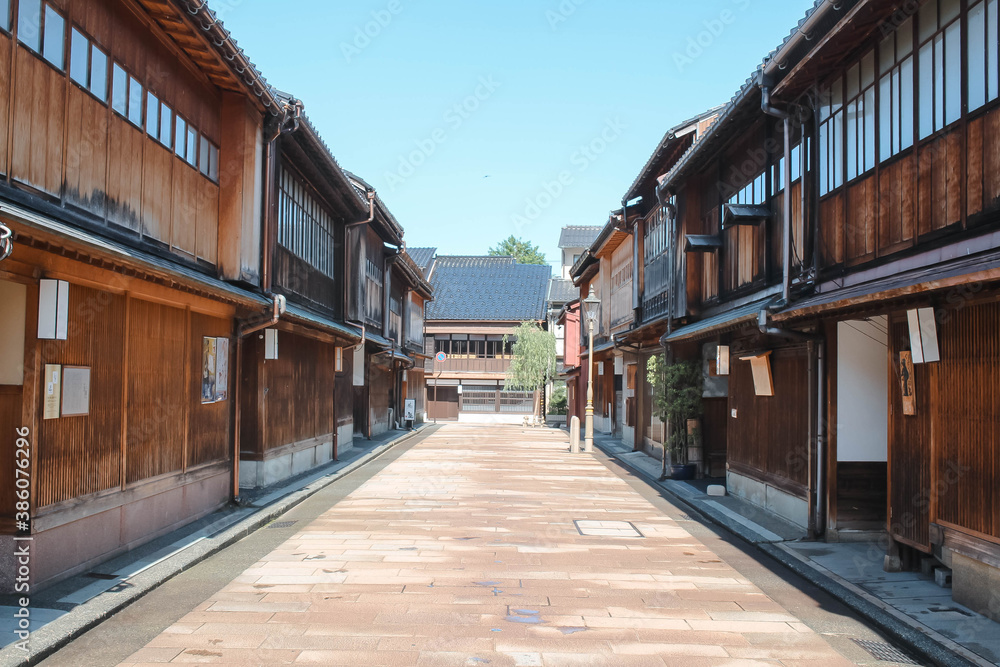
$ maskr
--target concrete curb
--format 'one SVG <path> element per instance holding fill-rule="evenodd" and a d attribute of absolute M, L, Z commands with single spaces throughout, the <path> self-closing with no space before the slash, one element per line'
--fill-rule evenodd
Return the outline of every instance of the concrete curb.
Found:
<path fill-rule="evenodd" d="M 990 664 L 983 660 L 969 660 L 955 653 L 959 650 L 964 653 L 968 650 L 959 646 L 951 647 L 928 635 L 926 630 L 914 623 L 909 623 L 899 618 L 891 611 L 868 600 L 802 560 L 788 553 L 778 544 L 763 540 L 752 530 L 711 509 L 693 504 L 690 500 L 661 484 L 653 477 L 601 443 L 594 444 L 606 455 L 612 458 L 659 491 L 663 496 L 701 518 L 721 527 L 839 600 L 912 653 L 915 658 L 940 667 L 966 667 Z"/>
<path fill-rule="evenodd" d="M 329 485 L 380 457 L 393 448 L 433 428 L 434 424 L 427 424 L 418 429 L 378 446 L 370 452 L 338 470 L 318 479 L 262 508 L 216 535 L 196 543 L 187 549 L 128 580 L 129 588 L 113 593 L 107 592 L 99 595 L 31 634 L 30 639 L 31 652 L 29 656 L 10 645 L 0 651 L 0 667 L 22 667 L 39 663 L 100 623 L 139 599 L 170 579 L 249 535 L 303 502 Z"/>

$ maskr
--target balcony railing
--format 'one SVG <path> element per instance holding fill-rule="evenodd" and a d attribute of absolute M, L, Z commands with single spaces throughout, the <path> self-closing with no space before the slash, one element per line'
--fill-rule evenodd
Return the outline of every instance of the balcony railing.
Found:
<path fill-rule="evenodd" d="M 492 359 L 450 357 L 446 362 L 438 362 L 433 359 L 427 361 L 425 367 L 427 373 L 499 373 L 506 374 L 511 364 L 511 359 L 492 358 Z"/>

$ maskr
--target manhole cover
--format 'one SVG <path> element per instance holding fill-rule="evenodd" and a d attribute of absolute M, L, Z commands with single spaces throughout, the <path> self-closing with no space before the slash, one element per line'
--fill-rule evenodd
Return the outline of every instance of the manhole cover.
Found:
<path fill-rule="evenodd" d="M 274 529 L 287 528 L 293 526 L 298 522 L 293 520 L 294 521 L 277 521 L 272 523 L 267 526 L 268 529 Z"/>
<path fill-rule="evenodd" d="M 877 660 L 881 661 L 911 665 L 918 665 L 921 663 L 916 662 L 905 654 L 889 644 L 880 641 L 866 640 L 851 638 L 854 642 L 866 651 Z"/>
<path fill-rule="evenodd" d="M 641 533 L 631 522 L 621 521 L 581 520 L 575 520 L 574 522 L 580 534 L 586 536 L 639 538 L 644 537 Z"/>

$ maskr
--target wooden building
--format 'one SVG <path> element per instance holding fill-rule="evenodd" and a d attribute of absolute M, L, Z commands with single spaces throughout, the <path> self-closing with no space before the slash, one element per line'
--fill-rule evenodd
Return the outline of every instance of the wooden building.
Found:
<path fill-rule="evenodd" d="M 426 310 L 426 351 L 444 355 L 444 361 L 428 360 L 425 369 L 428 390 L 428 418 L 435 420 L 453 420 L 476 423 L 521 423 L 525 417 L 535 413 L 539 392 L 505 390 L 503 385 L 512 357 L 513 339 L 508 338 L 522 322 L 531 321 L 544 324 L 546 317 L 546 298 L 551 272 L 548 266 L 517 264 L 513 257 L 482 257 L 436 256 L 428 273 L 435 297 Z"/>
<path fill-rule="evenodd" d="M 37 586 L 79 571 L 216 509 L 232 497 L 235 441 L 233 375 L 240 323 L 273 306 L 257 289 L 261 278 L 259 202 L 263 127 L 283 120 L 288 110 L 203 4 L 193 9 L 182 3 L 108 0 L 23 2 L 0 18 L 0 221 L 14 232 L 13 254 L 0 264 L 0 312 L 14 345 L 5 345 L 0 365 L 0 430 L 27 429 L 31 450 L 32 577 Z M 18 516 L 13 484 L 14 440 L 6 437 L 0 445 L 0 544 L 9 554 Z M 12 568 L 0 568 L 0 587 L 7 589 Z"/>
<path fill-rule="evenodd" d="M 817 4 L 693 142 L 672 158 L 653 159 L 626 198 L 626 219 L 641 215 L 638 314 L 620 341 L 643 346 L 656 334 L 672 358 L 702 360 L 706 381 L 704 429 L 707 474 L 725 473 L 730 492 L 832 541 L 891 535 L 888 565 L 914 567 L 921 558 L 936 558 L 954 570 L 954 599 L 996 619 L 988 596 L 1000 565 L 1000 495 L 997 490 L 999 416 L 995 393 L 1000 267 L 1000 69 L 997 65 L 999 18 L 994 4 L 984 0 L 924 0 L 911 6 L 879 0 Z M 655 421 L 641 418 L 642 440 L 653 436 Z"/>
<path fill-rule="evenodd" d="M 402 230 L 369 186 L 341 170 L 295 100 L 270 87 L 204 3 L 151 0 L 26 0 L 5 4 L 0 19 L 0 325 L 6 344 L 0 354 L 0 431 L 21 430 L 30 449 L 30 510 L 25 518 L 14 484 L 0 484 L 0 549 L 13 554 L 13 535 L 30 531 L 33 539 L 32 579 L 36 588 L 77 573 L 205 515 L 240 495 L 240 482 L 254 487 L 321 463 L 349 445 L 356 430 L 371 436 L 374 424 L 388 424 L 393 370 L 413 361 L 399 350 L 417 349 L 424 336 L 412 329 L 394 345 L 385 336 L 400 298 L 419 305 L 432 295 L 402 254 Z M 0 477 L 12 481 L 15 440 L 0 441 Z M 391 349 L 388 376 L 371 389 L 373 357 Z M 0 591 L 9 590 L 12 568 L 1 567 Z M 405 259 L 391 273 L 389 255 Z M 395 289 L 385 284 L 395 273 L 401 276 Z"/>

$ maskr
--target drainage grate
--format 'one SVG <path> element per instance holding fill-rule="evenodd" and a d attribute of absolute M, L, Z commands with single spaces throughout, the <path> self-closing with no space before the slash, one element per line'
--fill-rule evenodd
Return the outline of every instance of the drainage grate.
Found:
<path fill-rule="evenodd" d="M 854 642 L 870 654 L 871 656 L 880 661 L 910 665 L 921 665 L 893 646 L 884 642 L 851 638 Z"/>
<path fill-rule="evenodd" d="M 645 537 L 631 522 L 625 521 L 576 520 L 574 522 L 579 533 L 584 536 L 616 537 L 639 538 Z"/>
<path fill-rule="evenodd" d="M 120 578 L 117 574 L 110 574 L 95 572 L 88 572 L 85 576 L 96 579 L 103 580 L 116 580 Z"/>
<path fill-rule="evenodd" d="M 274 529 L 287 528 L 294 525 L 298 522 L 293 520 L 291 521 L 277 521 L 272 523 L 267 526 L 268 529 Z"/>

